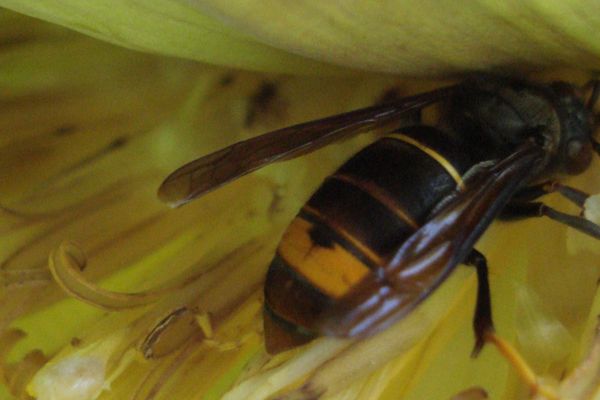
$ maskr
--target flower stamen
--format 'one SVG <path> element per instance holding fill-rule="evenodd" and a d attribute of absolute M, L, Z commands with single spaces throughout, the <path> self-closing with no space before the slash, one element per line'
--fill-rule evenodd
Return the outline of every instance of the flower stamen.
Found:
<path fill-rule="evenodd" d="M 104 289 L 89 281 L 83 276 L 82 272 L 86 265 L 87 259 L 83 251 L 76 245 L 70 242 L 63 242 L 59 247 L 51 252 L 49 259 L 49 268 L 57 284 L 69 295 L 95 307 L 110 311 L 128 309 L 152 304 L 169 294 L 173 293 L 191 283 L 189 280 L 183 281 L 167 287 L 135 293 L 122 293 Z"/>
<path fill-rule="evenodd" d="M 486 341 L 494 345 L 502 355 L 515 370 L 521 379 L 529 388 L 532 396 L 540 395 L 549 400 L 560 400 L 554 389 L 540 383 L 538 377 L 531 367 L 514 346 L 493 332 L 486 333 Z"/>
<path fill-rule="evenodd" d="M 451 400 L 483 400 L 489 398 L 487 392 L 483 389 L 479 387 L 472 387 L 465 390 L 453 396 Z"/>

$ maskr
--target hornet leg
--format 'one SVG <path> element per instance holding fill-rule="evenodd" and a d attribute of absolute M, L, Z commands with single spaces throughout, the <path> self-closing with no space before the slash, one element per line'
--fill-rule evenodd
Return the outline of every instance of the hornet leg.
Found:
<path fill-rule="evenodd" d="M 538 184 L 523 188 L 516 193 L 501 213 L 500 218 L 505 220 L 518 219 L 541 216 L 538 210 L 541 203 L 533 201 L 551 193 L 557 193 L 582 209 L 585 202 L 590 195 L 589 194 L 574 188 L 560 183 L 556 181 L 548 181 L 543 183 Z"/>
<path fill-rule="evenodd" d="M 589 220 L 581 216 L 572 215 L 561 212 L 540 202 L 514 202 L 507 205 L 503 212 L 505 218 L 518 219 L 536 217 L 547 217 L 562 224 L 569 226 L 597 239 L 600 239 L 600 226 Z"/>
<path fill-rule="evenodd" d="M 478 280 L 478 290 L 475 313 L 473 321 L 473 325 L 476 339 L 474 348 L 471 355 L 475 357 L 479 354 L 485 343 L 493 344 L 501 354 L 513 367 L 524 382 L 530 389 L 532 395 L 539 394 L 544 396 L 548 399 L 557 400 L 558 398 L 554 391 L 550 388 L 539 383 L 539 379 L 535 373 L 518 351 L 508 342 L 495 333 L 492 317 L 490 288 L 489 287 L 487 262 L 485 256 L 474 248 L 464 262 L 465 264 L 476 268 Z"/>
<path fill-rule="evenodd" d="M 465 261 L 465 264 L 475 267 L 477 272 L 478 284 L 476 307 L 473 322 L 473 326 L 476 340 L 471 356 L 476 357 L 479 353 L 485 344 L 487 335 L 494 332 L 493 319 L 492 321 L 491 298 L 488 277 L 488 273 L 487 262 L 485 256 L 477 250 L 473 249 Z"/>

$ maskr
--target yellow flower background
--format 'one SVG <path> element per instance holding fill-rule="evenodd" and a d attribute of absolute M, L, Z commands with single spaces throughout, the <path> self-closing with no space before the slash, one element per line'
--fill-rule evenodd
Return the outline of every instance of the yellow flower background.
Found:
<path fill-rule="evenodd" d="M 361 3 L 336 10 L 325 2 L 280 2 L 270 8 L 259 2 L 185 1 L 123 2 L 112 10 L 110 2 L 0 1 L 3 6 L 81 31 L 95 38 L 7 10 L 0 12 L 0 398 L 54 399 L 307 399 L 317 397 L 341 399 L 449 399 L 468 388 L 483 387 L 492 399 L 528 398 L 527 391 L 503 358 L 489 345 L 476 360 L 469 357 L 473 342 L 471 327 L 476 285 L 474 272 L 462 266 L 417 312 L 383 334 L 359 343 L 324 338 L 304 348 L 269 359 L 262 343 L 262 280 L 282 231 L 322 179 L 374 136 L 364 135 L 295 160 L 270 166 L 224 187 L 183 208 L 170 210 L 156 199 L 156 190 L 165 175 L 184 162 L 242 139 L 288 125 L 373 104 L 391 90 L 404 96 L 444 84 L 439 77 L 474 69 L 569 65 L 583 70 L 544 71 L 531 74 L 542 81 L 561 77 L 582 84 L 599 64 L 596 34 L 600 22 L 591 2 L 533 3 L 520 7 L 481 1 L 469 9 L 450 6 L 440 9 L 390 1 L 377 10 Z M 596 295 L 599 245 L 595 241 L 547 220 L 495 224 L 477 246 L 489 257 L 492 296 L 498 333 L 515 344 L 548 385 L 559 385 L 566 398 L 590 398 L 598 386 L 595 370 L 600 364 L 593 355 L 572 380 L 569 375 L 587 355 L 593 339 L 600 302 Z M 114 294 L 112 310 L 70 297 L 54 280 L 47 264 L 50 253 L 60 265 L 62 253 L 55 251 L 66 239 L 76 244 L 68 253 L 87 260 L 82 277 Z M 568 182 L 591 193 L 600 192 L 600 162 L 596 159 L 590 171 Z M 464 22 L 448 22 L 445 41 L 438 41 L 441 21 L 452 10 L 476 21 L 468 33 Z M 127 308 L 134 297 L 117 293 L 135 293 L 156 300 L 143 306 Z M 389 72 L 438 77 L 434 80 L 401 79 Z M 553 197 L 551 204 L 574 213 L 576 209 Z M 538 17 L 562 16 L 552 27 Z M 456 398 L 483 398 L 478 389 Z M 91 294 L 102 291 L 91 285 Z"/>

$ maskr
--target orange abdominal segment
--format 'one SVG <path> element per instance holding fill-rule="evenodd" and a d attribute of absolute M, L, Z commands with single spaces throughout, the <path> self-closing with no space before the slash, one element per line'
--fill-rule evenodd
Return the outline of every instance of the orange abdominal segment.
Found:
<path fill-rule="evenodd" d="M 333 243 L 329 246 L 322 246 L 314 242 L 310 234 L 313 224 L 297 216 L 288 228 L 279 247 L 279 254 L 286 262 L 290 266 L 301 276 L 322 292 L 333 298 L 339 298 L 345 294 L 371 270 L 351 253 L 338 243 Z"/>

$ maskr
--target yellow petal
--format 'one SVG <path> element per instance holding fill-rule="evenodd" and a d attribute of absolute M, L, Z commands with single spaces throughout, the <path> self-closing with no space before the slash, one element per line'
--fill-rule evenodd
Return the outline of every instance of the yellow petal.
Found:
<path fill-rule="evenodd" d="M 141 2 L 132 0 L 114 2 L 110 0 L 97 0 L 82 2 L 75 0 L 66 1 L 56 0 L 0 0 L 0 6 L 71 28 L 99 39 L 130 48 L 147 52 L 179 57 L 233 67 L 241 67 L 254 70 L 319 74 L 342 73 L 343 69 L 294 55 L 262 43 L 208 16 L 184 2 L 171 0 L 153 0 Z"/>
<path fill-rule="evenodd" d="M 225 65 L 267 71 L 306 73 L 338 73 L 342 70 L 331 65 L 374 71 L 426 76 L 495 68 L 520 69 L 543 66 L 566 65 L 592 69 L 599 66 L 600 46 L 594 38 L 600 24 L 598 4 L 592 0 L 550 1 L 533 0 L 504 2 L 486 0 L 472 1 L 468 5 L 452 2 L 424 2 L 417 0 L 394 0 L 384 2 L 351 2 L 341 6 L 337 3 L 312 0 L 298 2 L 226 0 L 172 0 L 124 1 L 96 0 L 83 3 L 77 0 L 1 0 L 0 5 L 84 32 L 95 37 L 135 49 Z"/>
<path fill-rule="evenodd" d="M 425 2 L 418 0 L 397 0 L 382 2 L 362 2 L 340 3 L 315 0 L 291 2 L 228 0 L 194 0 L 189 4 L 264 42 L 310 58 L 362 69 L 417 75 L 444 74 L 501 67 L 506 68 L 532 66 L 567 65 L 597 69 L 600 46 L 595 39 L 600 24 L 598 3 L 589 0 L 561 1 L 541 1 L 535 0 L 502 2 L 486 0 L 472 1 L 467 4 L 460 2 Z"/>

